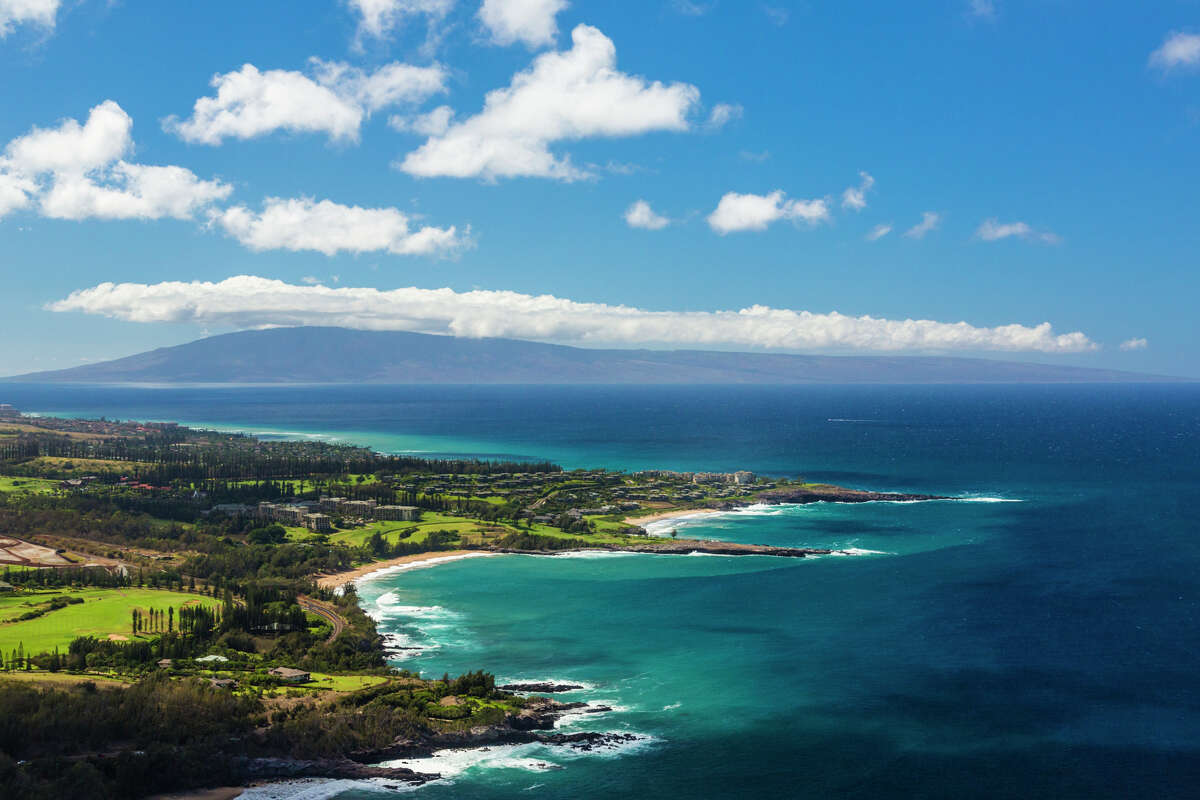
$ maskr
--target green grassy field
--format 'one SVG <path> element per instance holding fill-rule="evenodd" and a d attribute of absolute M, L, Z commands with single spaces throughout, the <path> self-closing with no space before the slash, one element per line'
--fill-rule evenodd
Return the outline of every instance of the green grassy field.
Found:
<path fill-rule="evenodd" d="M 0 476 L 0 492 L 25 493 L 50 493 L 58 489 L 59 481 L 46 479 Z"/>
<path fill-rule="evenodd" d="M 145 589 L 83 589 L 79 590 L 20 593 L 0 595 L 0 650 L 8 657 L 20 643 L 26 653 L 48 652 L 57 647 L 63 653 L 74 638 L 87 635 L 103 638 L 113 635 L 131 637 L 131 613 L 134 608 L 145 609 L 152 607 L 165 611 L 168 606 L 177 610 L 184 605 L 201 602 L 209 606 L 218 606 L 217 601 L 200 595 Z M 84 603 L 52 611 L 32 620 L 12 621 L 18 616 L 60 595 L 82 598 Z"/>

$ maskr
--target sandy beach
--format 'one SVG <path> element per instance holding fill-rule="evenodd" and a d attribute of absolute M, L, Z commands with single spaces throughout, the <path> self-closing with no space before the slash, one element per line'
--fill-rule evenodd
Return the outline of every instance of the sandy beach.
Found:
<path fill-rule="evenodd" d="M 727 513 L 717 509 L 696 509 L 686 510 L 676 509 L 638 517 L 628 517 L 623 521 L 627 524 L 640 526 L 650 523 L 668 519 L 681 519 L 714 514 Z"/>
<path fill-rule="evenodd" d="M 322 576 L 316 581 L 321 588 L 335 588 L 356 581 L 374 573 L 409 565 L 438 561 L 455 560 L 465 557 L 495 555 L 486 551 L 472 550 L 455 550 L 451 551 L 437 551 L 404 556 L 368 564 L 353 570 Z"/>
<path fill-rule="evenodd" d="M 157 795 L 150 800 L 233 800 L 245 792 L 247 787 L 220 787 L 176 793 Z"/>

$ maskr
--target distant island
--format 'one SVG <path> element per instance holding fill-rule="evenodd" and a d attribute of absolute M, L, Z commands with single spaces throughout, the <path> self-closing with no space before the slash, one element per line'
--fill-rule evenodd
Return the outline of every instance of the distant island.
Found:
<path fill-rule="evenodd" d="M 28 382 L 131 383 L 283 383 L 456 384 L 795 384 L 1092 383 L 1187 382 L 1183 379 L 1113 370 L 974 358 L 898 356 L 823 356 L 683 350 L 645 350 L 590 349 L 506 339 L 472 339 L 404 332 L 365 331 L 325 327 L 294 327 L 229 333 L 100 363 L 10 377 L 3 380 Z"/>

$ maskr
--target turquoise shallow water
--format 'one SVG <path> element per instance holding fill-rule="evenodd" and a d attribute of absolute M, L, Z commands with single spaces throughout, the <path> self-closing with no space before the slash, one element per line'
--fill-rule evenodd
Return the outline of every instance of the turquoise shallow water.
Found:
<path fill-rule="evenodd" d="M 569 680 L 589 685 L 578 697 L 616 708 L 569 724 L 645 735 L 637 746 L 600 755 L 531 748 L 455 756 L 435 765 L 449 780 L 416 791 L 429 798 L 600 797 L 1191 797 L 1200 778 L 1200 536 L 1200 390 L 1194 387 L 468 388 L 371 388 L 171 390 L 0 386 L 0 401 L 46 412 L 73 410 L 359 437 L 383 450 L 418 441 L 424 449 L 554 458 L 570 465 L 754 470 L 769 474 L 798 474 L 865 488 L 932 492 L 1021 502 L 819 505 L 689 520 L 680 533 L 751 542 L 873 550 L 878 554 L 787 561 L 765 558 L 610 556 L 478 558 L 365 582 L 361 595 L 407 658 L 396 662 L 431 675 L 485 667 L 504 678 Z M 348 798 L 378 796 L 379 788 L 337 784 L 271 790 Z"/>

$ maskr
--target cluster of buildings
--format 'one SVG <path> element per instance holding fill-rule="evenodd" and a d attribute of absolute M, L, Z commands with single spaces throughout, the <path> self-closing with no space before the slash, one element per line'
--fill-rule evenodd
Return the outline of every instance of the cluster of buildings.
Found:
<path fill-rule="evenodd" d="M 15 407 L 10 404 L 0 404 L 0 419 L 11 419 L 21 417 L 20 412 Z"/>
<path fill-rule="evenodd" d="M 415 506 L 380 505 L 374 500 L 350 500 L 340 497 L 321 496 L 319 500 L 307 500 L 288 503 L 274 503 L 263 501 L 254 506 L 239 504 L 222 504 L 214 506 L 210 511 L 231 515 L 253 515 L 259 520 L 265 522 L 278 522 L 288 526 L 303 527 L 318 533 L 331 532 L 333 528 L 332 518 L 337 517 L 366 521 L 419 521 L 421 511 Z"/>
<path fill-rule="evenodd" d="M 757 476 L 752 472 L 743 470 L 727 473 L 705 472 L 683 472 L 660 470 L 648 470 L 635 473 L 635 477 L 642 478 L 663 478 L 696 484 L 750 485 L 755 483 Z"/>

